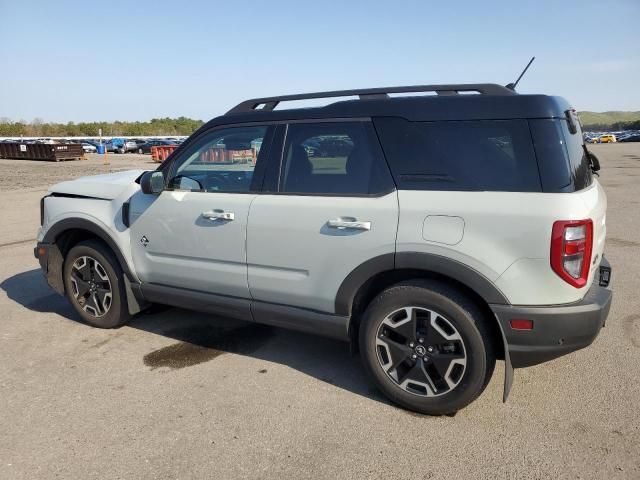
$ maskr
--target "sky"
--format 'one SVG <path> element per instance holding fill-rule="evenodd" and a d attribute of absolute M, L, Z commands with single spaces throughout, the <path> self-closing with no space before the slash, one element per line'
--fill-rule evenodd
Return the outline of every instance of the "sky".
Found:
<path fill-rule="evenodd" d="M 640 110 L 640 0 L 484 1 L 379 1 L 375 0 L 259 1 L 138 1 L 0 0 L 0 116 L 14 121 L 39 119 L 58 122 L 132 120 L 182 116 L 207 120 L 223 113 L 246 98 L 326 90 L 440 83 L 505 83 L 513 82 L 532 55 L 537 59 L 518 86 L 519 93 L 539 93 L 565 96 L 579 111 Z"/>

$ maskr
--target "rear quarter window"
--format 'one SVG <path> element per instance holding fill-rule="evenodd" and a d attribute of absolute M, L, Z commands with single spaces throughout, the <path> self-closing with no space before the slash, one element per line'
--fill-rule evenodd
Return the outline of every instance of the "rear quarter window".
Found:
<path fill-rule="evenodd" d="M 569 130 L 567 120 L 557 120 L 560 122 L 565 142 L 568 155 L 571 175 L 573 180 L 574 190 L 581 190 L 591 185 L 593 180 L 589 159 L 585 148 L 581 129 L 579 125 L 576 126 L 576 132 L 572 134 Z"/>
<path fill-rule="evenodd" d="M 386 157 L 398 188 L 418 190 L 501 191 L 537 192 L 541 191 L 540 179 L 527 120 L 411 122 L 402 118 L 390 117 L 375 118 L 374 123 Z"/>
<path fill-rule="evenodd" d="M 592 182 L 592 173 L 583 143 L 582 133 L 576 121 L 576 133 L 571 133 L 567 121 L 563 119 L 536 119 L 529 121 L 539 167 L 544 192 L 571 192 L 587 188 Z"/>

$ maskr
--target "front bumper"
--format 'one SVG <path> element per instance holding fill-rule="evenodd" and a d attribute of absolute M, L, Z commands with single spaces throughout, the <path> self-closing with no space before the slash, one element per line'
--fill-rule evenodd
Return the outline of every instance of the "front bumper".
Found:
<path fill-rule="evenodd" d="M 581 302 L 566 305 L 550 306 L 533 306 L 491 305 L 491 308 L 498 319 L 506 338 L 511 363 L 514 368 L 525 367 L 545 362 L 585 347 L 592 343 L 604 325 L 609 312 L 612 299 L 612 290 L 599 285 L 597 278 Z M 533 321 L 533 330 L 514 330 L 509 322 L 513 319 L 524 319 Z M 603 258 L 601 269 L 607 269 L 610 275 L 610 265 Z"/>

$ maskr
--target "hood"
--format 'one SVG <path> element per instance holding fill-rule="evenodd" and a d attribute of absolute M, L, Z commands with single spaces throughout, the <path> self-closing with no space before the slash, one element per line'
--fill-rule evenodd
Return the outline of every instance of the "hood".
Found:
<path fill-rule="evenodd" d="M 83 177 L 73 180 L 59 183 L 49 188 L 49 192 L 109 200 L 111 200 L 117 197 L 131 186 L 134 182 L 145 170 L 129 170 L 114 173 Z"/>

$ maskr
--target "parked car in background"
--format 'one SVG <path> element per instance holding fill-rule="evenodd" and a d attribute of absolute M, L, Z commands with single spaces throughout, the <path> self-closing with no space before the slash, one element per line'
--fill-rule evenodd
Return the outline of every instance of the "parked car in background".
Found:
<path fill-rule="evenodd" d="M 140 154 L 150 154 L 152 146 L 160 146 L 175 145 L 175 143 L 167 140 L 153 139 L 155 140 L 150 140 L 139 146 L 137 152 Z"/>
<path fill-rule="evenodd" d="M 640 133 L 636 133 L 624 137 L 619 140 L 621 142 L 640 142 Z"/>
<path fill-rule="evenodd" d="M 599 143 L 613 143 L 617 142 L 616 136 L 613 134 L 606 134 L 599 137 Z"/>
<path fill-rule="evenodd" d="M 94 145 L 90 143 L 86 142 L 81 142 L 81 144 L 85 153 L 94 153 L 97 151 L 97 147 Z"/>
<path fill-rule="evenodd" d="M 120 138 L 114 138 L 104 143 L 107 152 L 111 152 L 123 154 L 129 152 L 133 152 L 137 151 L 138 145 L 132 140 L 127 140 Z"/>

